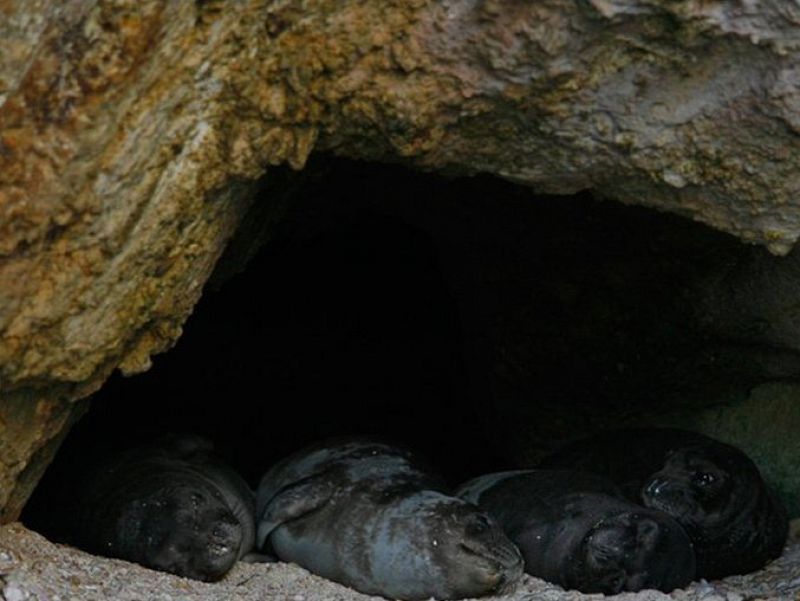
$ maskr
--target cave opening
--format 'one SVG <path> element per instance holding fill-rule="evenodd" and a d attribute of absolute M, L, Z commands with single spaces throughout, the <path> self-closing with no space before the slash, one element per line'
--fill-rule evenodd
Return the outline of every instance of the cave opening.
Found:
<path fill-rule="evenodd" d="M 173 350 L 154 358 L 152 370 L 132 378 L 113 376 L 91 400 L 91 409 L 73 429 L 22 516 L 35 528 L 66 465 L 74 465 L 168 431 L 205 434 L 253 486 L 271 463 L 303 445 L 333 435 L 376 434 L 419 448 L 453 484 L 486 471 L 528 466 L 560 442 L 614 426 L 645 424 L 699 427 L 695 416 L 734 406 L 729 438 L 744 435 L 741 445 L 763 463 L 788 501 L 798 477 L 785 450 L 762 426 L 773 417 L 736 413 L 754 386 L 773 380 L 794 381 L 800 372 L 797 352 L 758 338 L 763 329 L 746 327 L 747 314 L 734 320 L 741 327 L 728 336 L 703 321 L 703 309 L 718 298 L 711 289 L 736 266 L 767 254 L 684 218 L 598 199 L 587 192 L 570 197 L 534 196 L 530 190 L 489 177 L 445 177 L 321 156 L 314 157 L 304 172 L 270 171 L 240 239 L 235 239 Z M 783 420 L 790 429 L 797 418 Z"/>

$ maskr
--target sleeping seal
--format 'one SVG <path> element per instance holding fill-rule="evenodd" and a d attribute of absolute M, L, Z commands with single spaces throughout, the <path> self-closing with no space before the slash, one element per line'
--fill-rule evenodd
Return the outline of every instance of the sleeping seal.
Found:
<path fill-rule="evenodd" d="M 375 440 L 350 438 L 333 440 L 302 450 L 278 463 L 263 476 L 257 492 L 258 546 L 265 552 L 273 552 L 281 560 L 294 562 L 317 574 L 365 593 L 403 600 L 454 599 L 510 591 L 522 575 L 522 556 L 497 525 L 472 504 L 444 493 L 444 486 L 408 450 Z"/>
<path fill-rule="evenodd" d="M 541 467 L 578 469 L 605 475 L 617 483 L 631 500 L 669 514 L 684 527 L 694 544 L 698 567 L 698 577 L 712 579 L 754 571 L 781 554 L 788 532 L 788 520 L 785 508 L 763 480 L 755 464 L 740 450 L 700 434 L 676 429 L 642 428 L 607 432 L 569 445 L 541 461 Z"/>
<path fill-rule="evenodd" d="M 174 435 L 128 450 L 106 462 L 86 478 L 86 486 L 78 487 L 76 499 L 64 501 L 73 510 L 65 517 L 70 523 L 66 525 L 67 541 L 92 553 L 129 560 L 151 568 L 198 580 L 211 581 L 219 579 L 253 546 L 255 533 L 253 494 L 245 482 L 213 453 L 211 443 L 200 437 L 189 435 Z"/>
<path fill-rule="evenodd" d="M 640 507 L 621 498 L 621 494 L 611 482 L 597 476 L 576 472 L 552 470 L 524 470 L 490 474 L 468 481 L 457 490 L 458 495 L 487 511 L 501 526 L 523 555 L 526 572 L 556 584 L 585 593 L 617 594 L 623 591 L 637 591 L 647 588 L 668 592 L 687 585 L 695 576 L 695 559 L 691 543 L 686 533 L 675 520 L 660 512 Z"/>

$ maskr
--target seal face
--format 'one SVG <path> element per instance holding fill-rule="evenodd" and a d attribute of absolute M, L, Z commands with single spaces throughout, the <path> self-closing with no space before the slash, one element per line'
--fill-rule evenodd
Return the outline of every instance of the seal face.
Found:
<path fill-rule="evenodd" d="M 68 529 L 68 541 L 90 552 L 129 560 L 151 568 L 198 580 L 211 581 L 219 579 L 252 547 L 255 535 L 253 494 L 242 479 L 213 454 L 211 444 L 204 439 L 189 435 L 167 437 L 154 443 L 137 447 L 111 459 L 87 478 L 88 485 L 78 491 L 72 523 Z"/>
<path fill-rule="evenodd" d="M 700 434 L 674 429 L 645 428 L 609 432 L 571 444 L 542 461 L 541 465 L 548 467 L 571 467 L 607 475 L 623 488 L 630 499 L 647 507 L 667 513 L 683 526 L 693 541 L 697 558 L 698 576 L 711 579 L 754 571 L 780 555 L 788 534 L 788 518 L 784 507 L 763 480 L 755 464 L 740 450 Z"/>
<path fill-rule="evenodd" d="M 526 572 L 567 588 L 587 593 L 613 594 L 644 589 L 656 589 L 666 592 L 686 586 L 695 576 L 695 557 L 690 540 L 678 523 L 665 514 L 637 506 L 621 498 L 618 489 L 611 483 L 594 475 L 571 471 L 528 470 L 490 474 L 468 481 L 457 490 L 459 496 L 476 503 L 494 517 L 523 554 Z"/>
<path fill-rule="evenodd" d="M 379 441 L 364 439 L 337 439 L 305 449 L 277 464 L 263 476 L 257 493 L 258 547 L 282 560 L 294 562 L 319 575 L 367 593 L 394 599 L 456 599 L 510 591 L 522 574 L 522 556 L 493 520 L 472 504 L 447 494 L 443 483 L 428 471 L 410 451 Z"/>

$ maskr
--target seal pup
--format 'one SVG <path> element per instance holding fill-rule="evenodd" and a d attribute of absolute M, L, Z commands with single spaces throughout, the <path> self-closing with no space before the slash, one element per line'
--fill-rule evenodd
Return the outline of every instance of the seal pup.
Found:
<path fill-rule="evenodd" d="M 192 435 L 169 435 L 156 441 L 127 450 L 105 462 L 86 476 L 84 485 L 76 488 L 76 498 L 63 500 L 70 509 L 64 519 L 70 521 L 65 527 L 66 540 L 91 553 L 133 561 L 147 567 L 202 581 L 213 581 L 222 577 L 236 561 L 252 549 L 255 537 L 254 497 L 244 480 L 213 453 L 213 443 L 201 437 Z"/>
<path fill-rule="evenodd" d="M 402 600 L 455 599 L 512 591 L 522 573 L 522 556 L 497 525 L 473 504 L 447 494 L 445 485 L 409 450 L 379 440 L 359 438 L 332 439 L 300 451 L 275 465 L 263 476 L 257 491 L 257 546 L 263 552 L 275 554 L 280 560 L 294 562 L 316 574 L 366 593 Z"/>
<path fill-rule="evenodd" d="M 568 445 L 543 460 L 539 467 L 579 469 L 607 476 L 620 486 L 628 498 L 647 507 L 668 513 L 682 525 L 694 543 L 699 577 L 713 579 L 755 571 L 781 554 L 788 535 L 788 519 L 785 507 L 762 478 L 756 465 L 739 449 L 698 433 L 668 428 L 642 428 L 609 431 Z"/>
<path fill-rule="evenodd" d="M 647 588 L 668 592 L 686 585 L 695 577 L 695 559 L 690 539 L 677 522 L 665 514 L 638 506 L 621 498 L 621 492 L 609 480 L 590 474 L 560 470 L 521 470 L 488 474 L 469 481 L 457 489 L 456 494 L 486 510 L 500 525 L 522 553 L 527 573 L 564 587 L 586 593 L 616 594 L 625 591 L 635 592 Z"/>

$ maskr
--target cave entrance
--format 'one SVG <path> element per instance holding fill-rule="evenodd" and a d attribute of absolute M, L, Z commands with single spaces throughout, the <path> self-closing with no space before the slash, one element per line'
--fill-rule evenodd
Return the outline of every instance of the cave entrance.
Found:
<path fill-rule="evenodd" d="M 271 171 L 252 215 L 197 307 L 175 348 L 155 360 L 150 372 L 131 378 L 113 377 L 93 399 L 91 411 L 77 424 L 26 510 L 26 517 L 47 504 L 47 486 L 60 467 L 166 431 L 191 431 L 207 435 L 252 484 L 273 461 L 307 443 L 331 435 L 378 434 L 419 448 L 455 483 L 479 472 L 527 465 L 562 440 L 625 424 L 706 426 L 707 433 L 739 443 L 780 480 L 787 500 L 797 480 L 791 456 L 764 425 L 775 416 L 736 412 L 754 387 L 771 380 L 794 381 L 800 373 L 796 351 L 737 334 L 728 338 L 702 321 L 703 310 L 717 297 L 708 289 L 735 266 L 767 253 L 679 217 L 597 200 L 587 193 L 569 197 L 533 197 L 530 190 L 487 177 L 449 179 L 390 167 L 316 156 L 304 172 Z M 694 417 L 731 407 L 732 419 L 719 413 L 722 429 Z M 235 274 L 228 268 L 252 253 L 245 270 Z M 787 429 L 798 421 L 782 411 Z"/>

